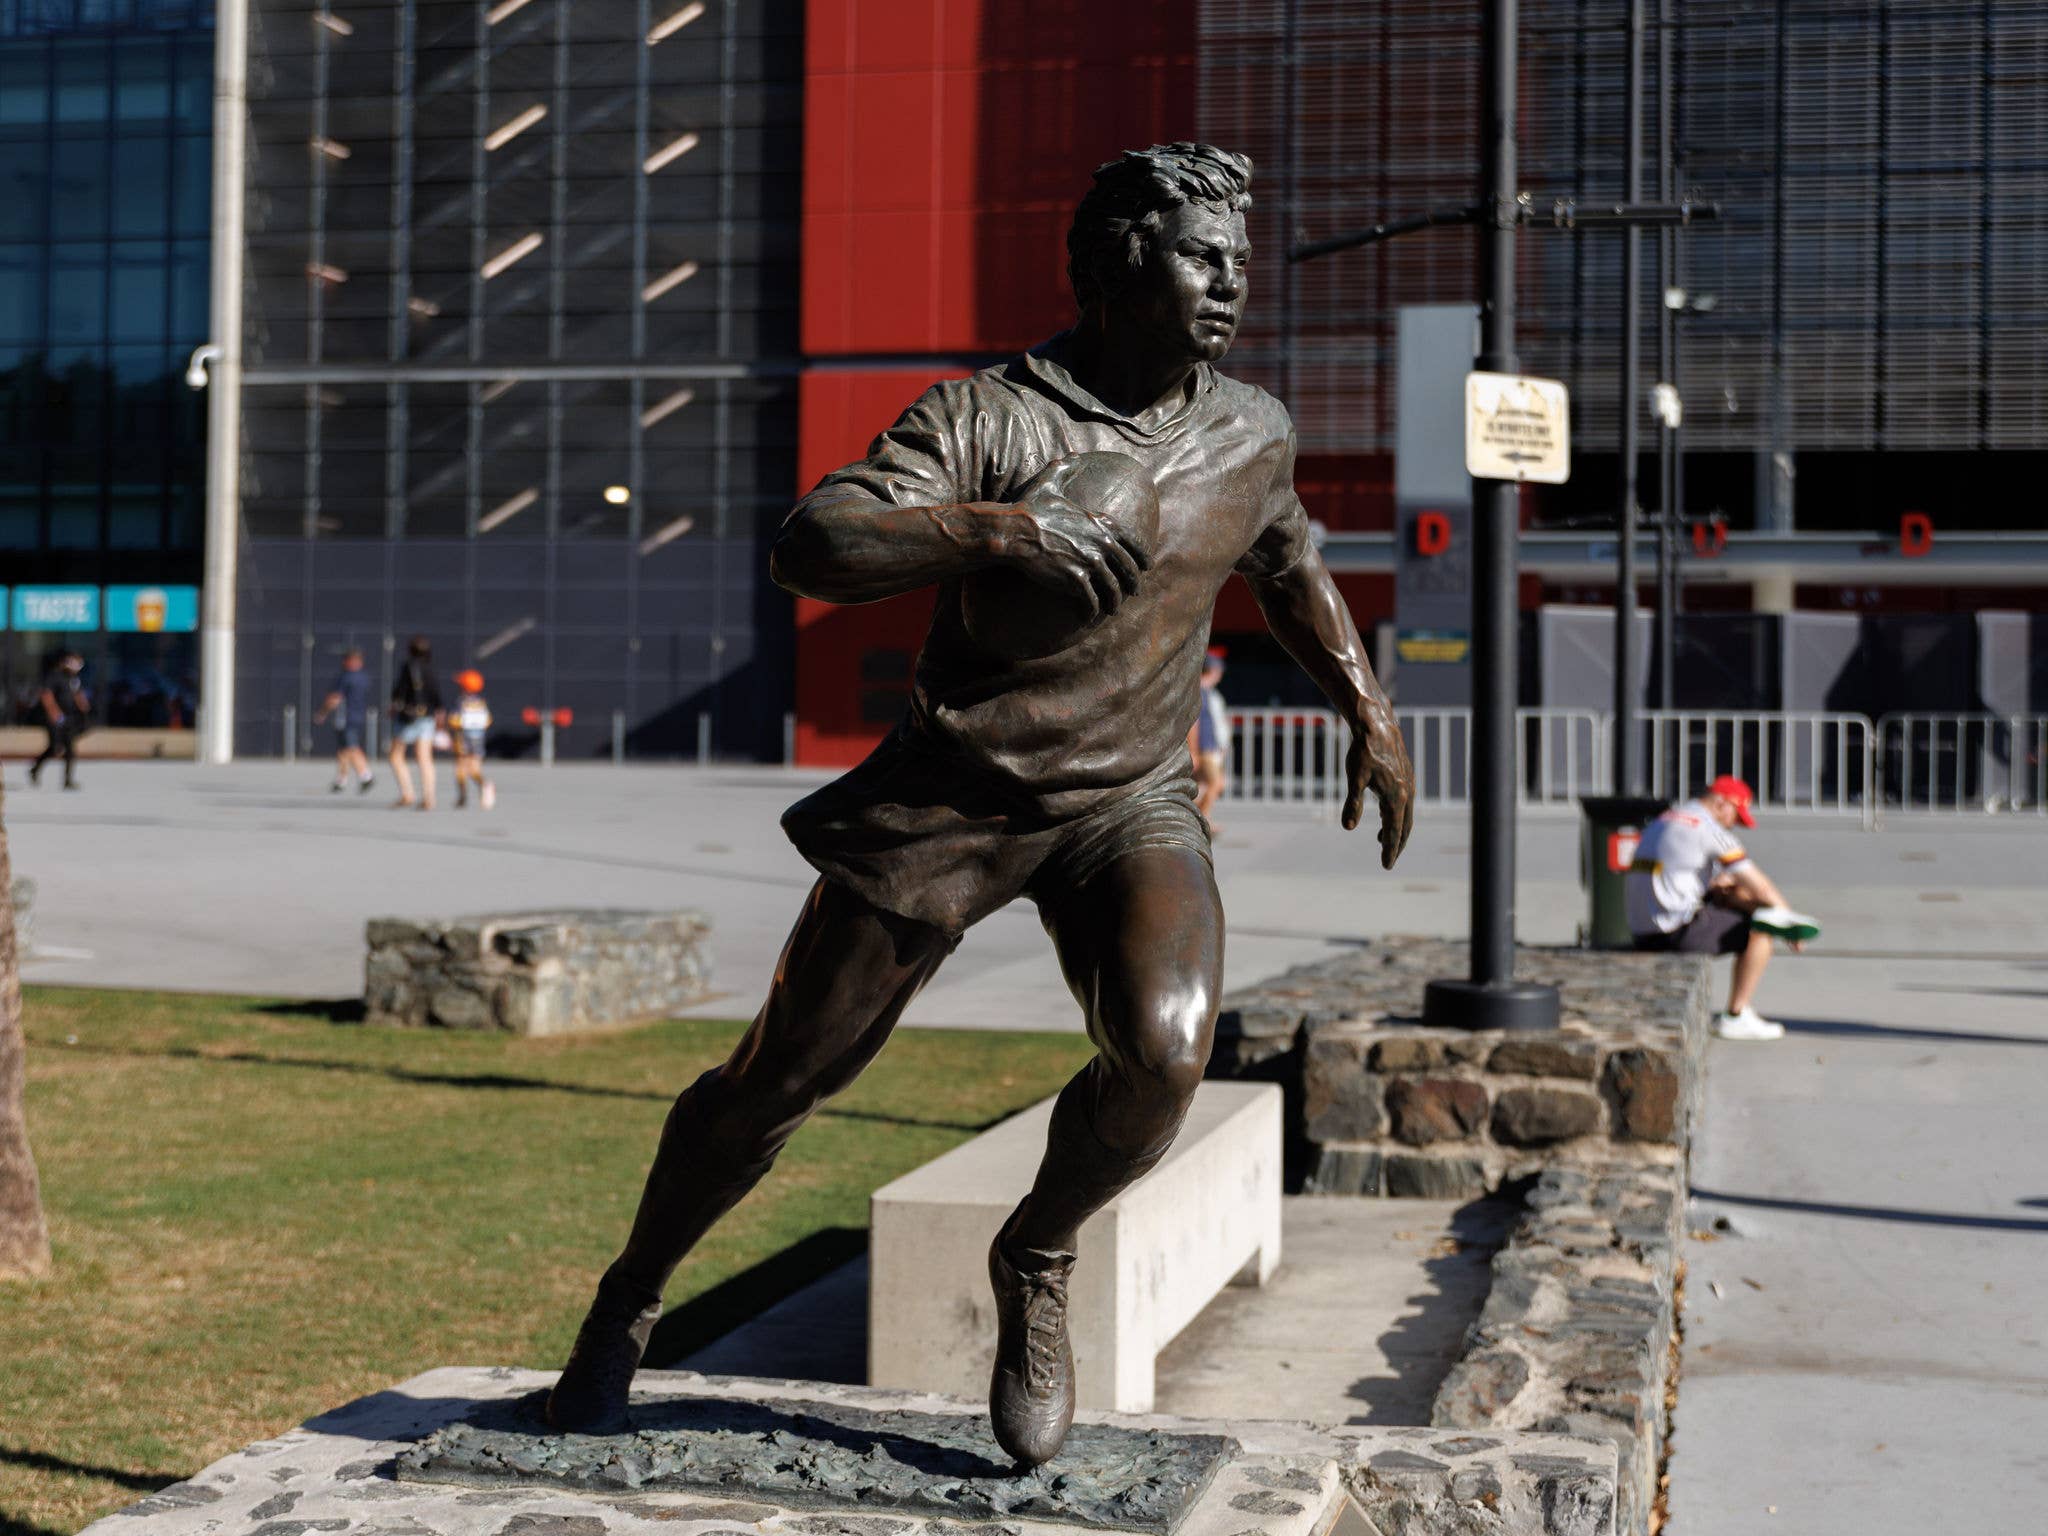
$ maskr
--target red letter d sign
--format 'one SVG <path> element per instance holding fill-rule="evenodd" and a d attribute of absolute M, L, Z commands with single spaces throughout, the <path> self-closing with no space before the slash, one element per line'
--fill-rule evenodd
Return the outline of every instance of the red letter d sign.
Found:
<path fill-rule="evenodd" d="M 1451 523 L 1442 511 L 1427 510 L 1418 513 L 1413 524 L 1413 538 L 1415 554 L 1425 557 L 1433 557 L 1441 554 L 1449 548 L 1451 540 Z"/>

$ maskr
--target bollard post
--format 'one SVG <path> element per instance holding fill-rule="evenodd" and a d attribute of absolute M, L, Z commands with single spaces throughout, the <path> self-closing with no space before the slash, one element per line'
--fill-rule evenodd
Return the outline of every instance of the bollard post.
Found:
<path fill-rule="evenodd" d="M 697 762 L 700 767 L 709 765 L 711 753 L 711 715 L 707 712 L 699 712 L 697 719 Z"/>
<path fill-rule="evenodd" d="M 283 707 L 282 715 L 283 733 L 283 759 L 288 763 L 296 762 L 298 753 L 297 710 L 296 705 L 288 704 Z"/>
<path fill-rule="evenodd" d="M 364 745 L 366 755 L 373 760 L 379 753 L 379 735 L 380 711 L 373 707 L 366 710 Z"/>
<path fill-rule="evenodd" d="M 612 758 L 615 765 L 623 765 L 625 758 L 625 711 L 615 709 L 612 713 Z"/>
<path fill-rule="evenodd" d="M 797 716 L 793 711 L 784 713 L 783 722 L 783 762 L 785 766 L 794 766 Z"/>
<path fill-rule="evenodd" d="M 555 724 L 551 715 L 543 713 L 540 723 L 540 762 L 542 767 L 549 768 L 553 767 L 555 756 Z"/>

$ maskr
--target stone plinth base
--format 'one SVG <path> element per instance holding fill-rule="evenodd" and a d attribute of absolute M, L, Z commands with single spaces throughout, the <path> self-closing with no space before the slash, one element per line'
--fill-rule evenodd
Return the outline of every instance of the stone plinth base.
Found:
<path fill-rule="evenodd" d="M 1070 1315 L 1080 1406 L 1141 1413 L 1153 1408 L 1156 1356 L 1234 1279 L 1262 1285 L 1281 1260 L 1282 1108 L 1280 1091 L 1265 1084 L 1203 1083 L 1170 1152 L 1161 1163 L 1085 1223 L 1080 1233 Z M 987 1254 L 994 1234 L 1030 1187 L 1044 1153 L 1053 1100 L 1048 1099 L 880 1189 L 871 1198 L 868 1381 L 880 1386 L 973 1395 L 986 1391 L 997 1328 Z"/>
<path fill-rule="evenodd" d="M 450 1368 L 429 1372 L 253 1446 L 88 1528 L 89 1536 L 204 1536 L 228 1532 L 264 1536 L 716 1536 L 1065 1536 L 1105 1530 L 1180 1536 L 1612 1536 L 1616 1466 L 1611 1445 L 1570 1437 L 1089 1416 L 1059 1459 L 1023 1476 L 1001 1466 L 978 1405 L 957 1399 L 805 1383 L 643 1371 L 635 1386 L 635 1433 L 614 1437 L 555 1436 L 542 1431 L 530 1407 L 553 1373 L 493 1368 Z"/>
<path fill-rule="evenodd" d="M 503 1031 L 525 1035 L 554 1035 L 667 1017 L 706 996 L 710 980 L 709 919 L 694 911 L 571 910 L 464 918 L 443 922 L 379 919 L 368 922 L 365 1001 L 367 1023 Z"/>
<path fill-rule="evenodd" d="M 1708 1025 L 1708 962 L 1704 957 L 1529 948 L 1517 952 L 1516 976 L 1558 986 L 1564 1015 L 1556 1031 L 1502 1034 L 1426 1027 L 1421 1023 L 1423 988 L 1434 977 L 1463 975 L 1469 962 L 1465 944 L 1434 939 L 1390 938 L 1334 959 L 1298 968 L 1225 998 L 1210 1075 L 1279 1082 L 1290 1094 L 1291 1124 L 1304 1188 L 1313 1193 L 1447 1198 L 1475 1195 L 1556 1164 L 1679 1165 L 1689 1142 Z"/>

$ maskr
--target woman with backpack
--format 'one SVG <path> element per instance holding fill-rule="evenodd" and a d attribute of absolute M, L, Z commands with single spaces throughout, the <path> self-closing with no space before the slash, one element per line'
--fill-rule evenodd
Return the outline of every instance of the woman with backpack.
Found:
<path fill-rule="evenodd" d="M 390 703 L 391 734 L 389 760 L 401 794 L 394 808 L 417 806 L 423 810 L 433 810 L 435 801 L 434 737 L 442 722 L 443 706 L 431 665 L 431 645 L 424 636 L 414 636 L 409 643 L 406 659 L 394 681 Z M 406 760 L 408 749 L 414 754 L 421 774 L 421 791 L 417 802 Z"/>

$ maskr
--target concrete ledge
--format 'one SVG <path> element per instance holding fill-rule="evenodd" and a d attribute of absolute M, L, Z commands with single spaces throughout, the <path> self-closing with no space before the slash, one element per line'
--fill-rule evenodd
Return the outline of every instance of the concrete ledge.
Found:
<path fill-rule="evenodd" d="M 1282 1097 L 1274 1086 L 1204 1082 L 1175 1145 L 1162 1163 L 1083 1226 L 1071 1299 L 1071 1324 L 1081 1406 L 1129 1411 L 1152 1408 L 1156 1354 L 1228 1283 L 1263 1284 L 1280 1260 Z M 995 1321 L 987 1274 L 987 1249 L 1000 1224 L 1029 1189 L 1043 1153 L 1053 1100 L 1047 1100 L 875 1192 L 871 1201 L 869 1380 L 874 1386 L 983 1395 L 993 1354 Z"/>
<path fill-rule="evenodd" d="M 374 918 L 366 928 L 365 1012 L 369 1024 L 505 1031 L 525 1035 L 556 1035 L 671 1016 L 707 995 L 709 979 L 708 918 L 695 911 L 659 912 L 597 909 L 480 916 L 443 922 Z"/>
<path fill-rule="evenodd" d="M 1290 1158 L 1300 1186 L 1312 1193 L 1438 1198 L 1478 1195 L 1558 1163 L 1682 1164 L 1697 1107 L 1708 1020 L 1708 962 L 1704 957 L 1620 954 L 1559 948 L 1527 948 L 1517 954 L 1517 975 L 1558 985 L 1564 1006 L 1560 1028 L 1537 1036 L 1427 1029 L 1419 1022 L 1423 987 L 1432 976 L 1464 974 L 1468 961 L 1464 945 L 1435 939 L 1393 938 L 1250 987 L 1224 1000 L 1211 1076 L 1279 1082 L 1290 1098 Z"/>
<path fill-rule="evenodd" d="M 1655 1499 L 1675 1353 L 1680 1226 L 1685 1188 L 1679 1171 L 1661 1166 L 1547 1170 L 1529 1197 L 1525 1216 L 1493 1261 L 1494 1287 L 1432 1409 L 1433 1425 L 1470 1431 L 1529 1430 L 1606 1438 L 1617 1448 L 1620 1477 L 1617 1528 L 1625 1536 L 1646 1536 Z"/>
<path fill-rule="evenodd" d="M 517 1480 L 478 1488 L 400 1481 L 398 1461 L 434 1432 L 496 1411 L 551 1384 L 553 1372 L 468 1367 L 433 1370 L 240 1451 L 88 1527 L 86 1536 L 205 1536 L 211 1532 L 268 1536 L 665 1536 L 972 1536 L 1070 1536 L 1086 1527 L 1029 1509 L 994 1526 L 870 1507 L 858 1485 L 831 1490 L 802 1510 L 754 1495 L 738 1482 L 713 1493 L 647 1491 L 633 1486 L 641 1436 L 616 1439 L 616 1489 L 586 1493 Z M 1090 1414 L 1090 1422 L 1161 1434 L 1228 1437 L 1236 1451 L 1174 1530 L 1183 1536 L 1613 1536 L 1614 1450 L 1607 1443 L 1553 1435 L 1471 1434 L 1421 1428 L 1321 1427 L 1305 1423 L 1201 1420 Z M 682 1397 L 732 1401 L 739 1421 L 765 1407 L 789 1415 L 839 1407 L 898 1419 L 891 1446 L 916 1451 L 919 1417 L 975 1415 L 979 1404 L 941 1396 L 674 1372 L 641 1372 L 633 1392 L 637 1411 Z M 590 1448 L 565 1443 L 583 1438 L 535 1435 L 530 1443 L 537 1464 Z M 1117 1470 L 1054 1460 L 1043 1476 L 1114 1477 Z"/>

